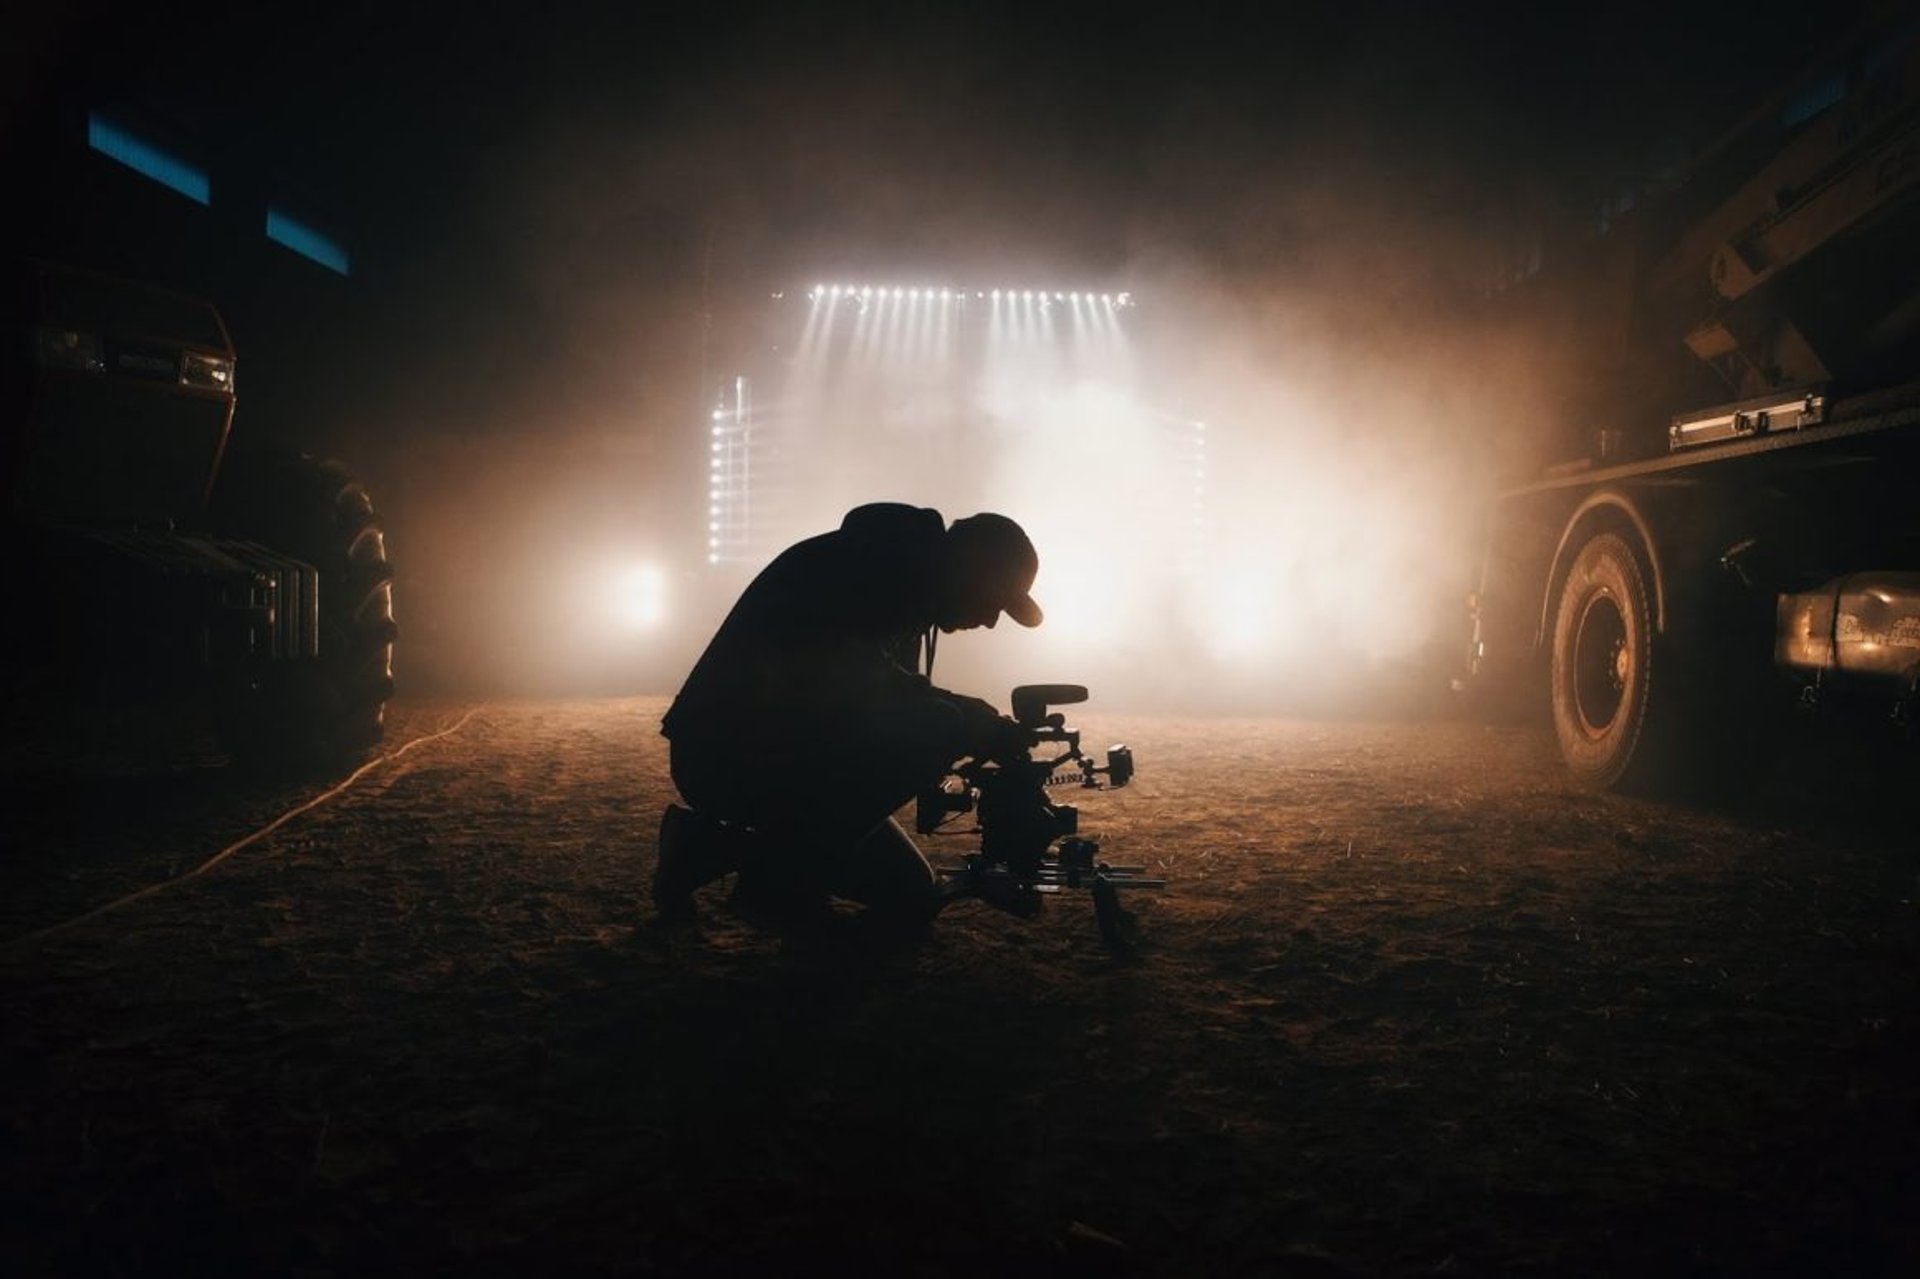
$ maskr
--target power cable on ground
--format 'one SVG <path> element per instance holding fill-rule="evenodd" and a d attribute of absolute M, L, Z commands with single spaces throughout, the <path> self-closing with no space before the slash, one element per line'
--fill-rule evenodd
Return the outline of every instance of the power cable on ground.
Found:
<path fill-rule="evenodd" d="M 404 755 L 418 747 L 451 735 L 462 729 L 481 708 L 477 706 L 468 710 L 450 726 L 412 739 L 395 749 L 368 760 L 328 789 L 286 811 L 269 822 L 221 849 L 191 869 L 169 879 L 154 883 L 63 921 L 17 936 L 0 945 L 0 949 L 12 949 L 89 921 L 206 873 L 246 848 L 260 841 L 299 817 L 344 793 L 371 771 Z"/>

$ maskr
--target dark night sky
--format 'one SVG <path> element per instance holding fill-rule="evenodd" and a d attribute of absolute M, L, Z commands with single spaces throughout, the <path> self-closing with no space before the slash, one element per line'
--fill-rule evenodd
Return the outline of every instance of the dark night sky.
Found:
<path fill-rule="evenodd" d="M 1488 387 L 1525 383 L 1544 363 L 1529 342 L 1492 350 L 1448 309 L 1485 276 L 1484 241 L 1522 205 L 1547 201 L 1584 214 L 1661 146 L 1701 147 L 1870 5 L 1745 4 L 1731 21 L 1720 4 L 1359 1 L 1286 5 L 1037 3 L 411 6 L 354 2 L 324 6 L 42 6 L 0 50 L 0 131 L 18 138 L 49 118 L 36 104 L 113 108 L 195 146 L 214 171 L 248 174 L 345 235 L 355 262 L 345 287 L 266 245 L 252 222 L 193 251 L 224 259 L 208 282 L 150 277 L 216 296 L 234 326 L 244 372 L 237 430 L 276 431 L 340 454 L 381 493 L 402 559 L 413 670 L 432 665 L 435 634 L 527 637 L 497 619 L 531 617 L 522 587 L 595 542 L 665 545 L 703 534 L 705 458 L 693 432 L 767 315 L 767 293 L 828 278 L 1136 290 L 1182 384 L 1154 398 L 1189 416 L 1236 423 L 1254 476 L 1274 467 L 1378 482 L 1328 518 L 1391 560 L 1366 512 L 1433 508 L 1435 537 L 1459 535 L 1454 489 L 1525 460 L 1514 436 L 1553 416 L 1512 409 L 1508 435 L 1489 427 Z M 348 318 L 308 323 L 308 293 L 333 287 Z M 182 225 L 258 216 L 258 207 L 217 199 Z"/>
<path fill-rule="evenodd" d="M 1043 273 L 1102 282 L 1187 273 L 1232 290 L 1381 301 L 1369 284 L 1416 291 L 1449 271 L 1456 241 L 1524 187 L 1586 200 L 1603 175 L 1632 170 L 1682 120 L 1689 141 L 1847 21 L 1859 5 L 1825 6 L 1812 30 L 1801 6 L 1764 2 L 1729 23 L 1720 5 L 1345 2 L 1296 5 L 921 4 L 731 5 L 218 6 L 181 17 L 144 6 L 80 6 L 36 17 L 14 50 L 13 91 L 127 103 L 314 197 L 350 233 L 361 283 L 395 325 L 494 353 L 532 349 L 576 363 L 585 385 L 654 380 L 662 414 L 686 402 L 645 371 L 684 363 L 689 314 L 829 273 L 973 279 Z"/>
<path fill-rule="evenodd" d="M 1803 55 L 1811 35 L 1789 5 L 1747 7 L 1736 25 L 1715 5 L 1358 2 L 1308 5 L 1170 5 L 496 6 L 238 6 L 193 20 L 82 6 L 37 39 L 41 84 L 89 80 L 107 93 L 164 108 L 333 192 L 367 243 L 447 236 L 512 257 L 516 241 L 551 231 L 617 235 L 622 219 L 687 218 L 769 235 L 773 259 L 851 252 L 945 255 L 983 246 L 1114 266 L 1143 234 L 1231 243 L 1233 221 L 1277 184 L 1387 177 L 1398 199 L 1454 210 L 1489 182 L 1529 175 L 1565 178 Z M 570 216 L 575 200 L 596 205 L 592 216 Z"/>

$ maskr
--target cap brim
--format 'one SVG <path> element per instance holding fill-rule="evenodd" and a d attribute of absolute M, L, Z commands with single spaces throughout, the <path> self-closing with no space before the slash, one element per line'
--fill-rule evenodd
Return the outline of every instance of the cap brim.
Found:
<path fill-rule="evenodd" d="M 1030 628 L 1039 626 L 1043 619 L 1043 613 L 1040 607 L 1029 595 L 1024 594 L 1003 605 L 1003 611 L 1020 625 Z"/>

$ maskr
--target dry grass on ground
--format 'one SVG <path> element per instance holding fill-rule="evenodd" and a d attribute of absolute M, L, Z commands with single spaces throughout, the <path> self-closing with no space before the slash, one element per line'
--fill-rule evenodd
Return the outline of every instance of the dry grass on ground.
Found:
<path fill-rule="evenodd" d="M 710 891 L 695 935 L 655 931 L 641 901 L 658 813 L 670 796 L 655 701 L 496 704 L 207 874 L 87 923 L 0 951 L 7 1048 L 0 1083 L 4 1215 L 17 1272 L 738 1271 L 822 1262 L 903 1272 L 1342 1274 L 1911 1270 L 1916 1236 L 1916 865 L 1891 801 L 1857 800 L 1846 821 L 1806 783 L 1778 802 L 1700 810 L 1568 790 L 1539 732 L 1458 724 L 1370 725 L 1079 716 L 1090 742 L 1130 740 L 1142 766 L 1134 788 L 1083 800 L 1083 827 L 1174 881 L 1140 906 L 1141 956 L 1123 963 L 1103 951 L 1084 901 L 1057 902 L 1036 921 L 958 904 L 917 951 L 860 960 L 753 932 Z M 171 778 L 79 781 L 18 796 L 0 922 L 15 937 L 190 866 L 308 794 L 192 772 Z M 394 743 L 453 722 L 464 707 L 416 704 L 396 715 Z"/>

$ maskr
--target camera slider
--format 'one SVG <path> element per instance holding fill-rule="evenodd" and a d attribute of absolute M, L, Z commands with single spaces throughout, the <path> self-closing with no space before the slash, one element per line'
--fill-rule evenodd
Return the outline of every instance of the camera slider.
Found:
<path fill-rule="evenodd" d="M 1083 889 L 1089 893 L 1102 942 L 1115 951 L 1131 950 L 1128 928 L 1133 916 L 1120 905 L 1120 889 L 1165 887 L 1167 880 L 1148 876 L 1144 866 L 1115 866 L 1099 861 L 1097 841 L 1073 836 L 1060 842 L 1059 850 L 1044 854 L 1037 869 L 1018 875 L 1005 864 L 988 863 L 979 853 L 968 857 L 960 866 L 937 869 L 949 901 L 974 896 L 990 905 L 1025 918 L 1039 913 L 1045 895 Z"/>

